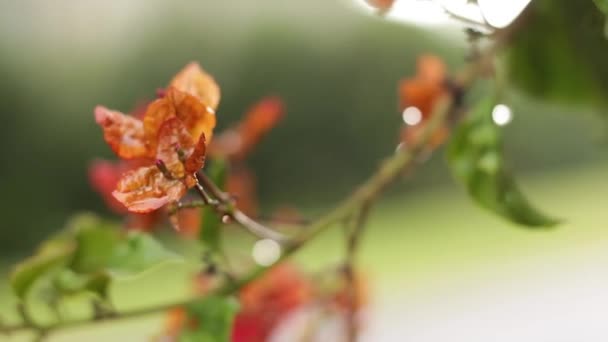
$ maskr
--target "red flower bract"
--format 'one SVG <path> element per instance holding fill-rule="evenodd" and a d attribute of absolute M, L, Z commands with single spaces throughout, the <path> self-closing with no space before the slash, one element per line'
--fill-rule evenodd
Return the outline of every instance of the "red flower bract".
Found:
<path fill-rule="evenodd" d="M 142 120 L 99 106 L 95 110 L 96 121 L 102 127 L 106 141 L 117 155 L 124 159 L 144 158 L 147 164 L 124 174 L 118 182 L 112 195 L 131 212 L 146 213 L 160 208 L 169 203 L 179 200 L 187 190 L 195 185 L 193 174 L 203 167 L 207 144 L 211 139 L 216 122 L 215 113 L 220 97 L 219 88 L 211 76 L 206 73 L 195 63 L 190 63 L 171 81 L 163 97 L 152 102 L 147 108 Z"/>

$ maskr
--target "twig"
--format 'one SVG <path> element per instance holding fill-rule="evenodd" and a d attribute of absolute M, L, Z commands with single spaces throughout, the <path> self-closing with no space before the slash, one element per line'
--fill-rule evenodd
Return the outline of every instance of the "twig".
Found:
<path fill-rule="evenodd" d="M 269 216 L 259 215 L 260 216 L 251 217 L 251 219 L 260 222 L 293 226 L 305 226 L 311 224 L 313 221 L 309 219 L 295 218 L 286 218 Z M 195 201 L 184 202 L 180 202 L 169 211 L 168 214 L 172 215 L 183 209 L 200 208 L 204 207 L 209 205 L 204 201 Z"/>
<path fill-rule="evenodd" d="M 252 219 L 236 207 L 233 202 L 231 196 L 219 189 L 202 171 L 194 175 L 198 182 L 197 189 L 200 187 L 199 193 L 202 197 L 207 196 L 205 190 L 208 190 L 212 196 L 217 200 L 215 201 L 210 201 L 207 199 L 208 202 L 221 217 L 227 216 L 249 231 L 257 237 L 271 239 L 283 243 L 289 240 L 287 237 L 273 229 L 265 226 Z"/>
<path fill-rule="evenodd" d="M 344 267 L 344 275 L 347 286 L 347 325 L 347 341 L 354 342 L 358 341 L 359 329 L 359 325 L 357 321 L 357 311 L 358 307 L 357 298 L 359 294 L 358 283 L 356 273 L 356 258 L 359 248 L 361 237 L 364 230 L 372 203 L 371 201 L 362 204 L 359 210 L 355 215 L 354 221 L 347 237 L 347 242 L 346 259 Z"/>

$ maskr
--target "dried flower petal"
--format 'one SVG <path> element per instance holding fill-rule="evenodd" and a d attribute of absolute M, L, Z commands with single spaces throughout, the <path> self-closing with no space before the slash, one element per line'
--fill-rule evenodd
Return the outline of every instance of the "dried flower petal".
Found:
<path fill-rule="evenodd" d="M 183 123 L 177 118 L 175 117 L 166 121 L 165 121 L 159 130 L 157 139 L 158 143 L 156 156 L 157 160 L 162 160 L 168 170 L 174 178 L 183 178 L 185 174 L 184 166 L 180 158 L 178 151 L 181 151 L 186 157 L 192 154 L 194 143 L 192 138 Z"/>
<path fill-rule="evenodd" d="M 187 93 L 196 97 L 212 110 L 210 112 L 215 112 L 220 100 L 220 89 L 212 76 L 211 76 L 202 69 L 199 64 L 195 62 L 191 62 L 178 73 L 172 80 L 169 85 L 169 87 L 173 87 L 183 92 Z"/>
<path fill-rule="evenodd" d="M 170 101 L 165 98 L 161 98 L 154 101 L 149 105 L 143 120 L 143 129 L 144 129 L 147 146 L 151 154 L 150 157 L 154 157 L 153 153 L 156 153 L 157 148 L 159 131 L 164 122 L 171 118 L 175 117 L 175 109 Z"/>
<path fill-rule="evenodd" d="M 186 193 L 186 187 L 180 180 L 171 180 L 165 177 L 161 171 L 155 166 L 147 166 L 129 172 L 123 176 L 117 185 L 116 190 L 112 193 L 115 198 L 127 207 L 130 211 L 140 213 L 147 213 L 156 210 L 169 203 L 179 200 Z"/>
<path fill-rule="evenodd" d="M 116 111 L 110 110 L 102 106 L 95 107 L 95 118 L 97 123 L 102 127 L 104 134 L 104 139 L 116 154 L 120 157 L 126 159 L 140 158 L 146 156 L 147 150 L 144 141 L 144 130 L 142 122 L 135 118 Z"/>
<path fill-rule="evenodd" d="M 171 102 L 175 111 L 175 115 L 182 121 L 194 139 L 198 140 L 203 133 L 208 142 L 211 140 L 216 123 L 216 116 L 212 111 L 195 97 L 187 93 L 178 90 L 174 88 L 170 88 L 167 92 L 166 99 Z"/>
<path fill-rule="evenodd" d="M 186 172 L 190 173 L 194 173 L 200 170 L 204 165 L 206 153 L 206 141 L 205 136 L 206 135 L 202 134 L 188 158 L 186 160 L 185 164 L 185 168 Z"/>

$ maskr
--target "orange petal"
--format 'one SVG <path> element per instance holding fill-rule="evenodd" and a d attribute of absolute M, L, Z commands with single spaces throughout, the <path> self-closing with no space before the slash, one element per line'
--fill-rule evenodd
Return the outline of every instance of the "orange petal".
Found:
<path fill-rule="evenodd" d="M 117 185 L 116 190 L 112 193 L 115 198 L 127 207 L 129 211 L 140 213 L 147 213 L 156 210 L 169 203 L 179 200 L 186 193 L 186 187 L 181 181 L 167 179 L 156 166 L 147 166 L 129 172 L 124 175 Z"/>
<path fill-rule="evenodd" d="M 185 156 L 190 156 L 194 148 L 194 141 L 182 121 L 175 117 L 164 122 L 159 130 L 157 139 L 158 143 L 157 148 L 156 158 L 162 160 L 174 177 L 179 178 L 183 178 L 185 174 L 184 166 L 180 160 L 178 152 L 178 149 L 182 151 Z"/>
<path fill-rule="evenodd" d="M 110 110 L 102 106 L 95 107 L 95 118 L 97 123 L 102 127 L 105 140 L 114 152 L 120 157 L 126 159 L 138 158 L 146 156 L 147 150 L 144 141 L 144 128 L 141 121 L 133 117 L 125 115 L 117 111 Z"/>
<path fill-rule="evenodd" d="M 191 62 L 174 77 L 168 87 L 172 87 L 196 97 L 212 110 L 209 110 L 214 113 L 220 101 L 220 89 L 214 78 L 204 71 L 197 62 Z"/>
<path fill-rule="evenodd" d="M 417 60 L 417 78 L 433 84 L 440 85 L 445 80 L 446 76 L 446 67 L 443 61 L 439 57 L 432 55 L 420 55 Z"/>
<path fill-rule="evenodd" d="M 212 111 L 195 97 L 187 93 L 180 91 L 175 88 L 170 88 L 167 92 L 166 99 L 171 102 L 175 110 L 175 114 L 184 124 L 194 139 L 194 140 L 198 140 L 203 133 L 207 141 L 211 141 L 211 140 L 216 123 L 216 116 Z"/>
<path fill-rule="evenodd" d="M 175 117 L 175 109 L 171 101 L 166 98 L 161 98 L 152 102 L 148 107 L 143 120 L 143 127 L 149 152 L 152 154 L 156 153 L 158 141 L 159 131 L 164 122 L 173 117 Z M 154 155 L 150 155 L 150 157 L 154 157 Z"/>
<path fill-rule="evenodd" d="M 408 107 L 413 106 L 418 108 L 421 112 L 424 119 L 428 118 L 432 111 L 435 102 L 443 95 L 445 91 L 441 85 L 427 82 L 426 82 L 416 78 L 414 79 L 407 79 L 400 82 L 399 89 L 400 111 L 401 111 Z"/>
<path fill-rule="evenodd" d="M 241 149 L 240 153 L 242 156 L 248 153 L 263 137 L 266 134 L 283 118 L 285 111 L 284 105 L 282 101 L 279 97 L 274 96 L 272 97 L 268 97 L 255 104 L 247 113 L 238 130 L 241 136 Z"/>
<path fill-rule="evenodd" d="M 205 136 L 206 135 L 202 134 L 199 139 L 197 143 L 187 159 L 186 158 L 185 167 L 186 172 L 190 173 L 194 173 L 200 170 L 204 165 L 206 153 L 206 141 Z"/>

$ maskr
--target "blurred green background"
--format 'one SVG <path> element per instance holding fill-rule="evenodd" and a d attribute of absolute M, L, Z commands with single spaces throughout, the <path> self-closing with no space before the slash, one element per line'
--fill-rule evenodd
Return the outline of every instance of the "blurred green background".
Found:
<path fill-rule="evenodd" d="M 236 121 L 250 104 L 265 95 L 278 94 L 286 101 L 287 117 L 263 142 L 250 161 L 258 177 L 264 211 L 288 204 L 316 214 L 344 196 L 395 149 L 402 121 L 397 109 L 396 82 L 414 73 L 416 56 L 428 52 L 442 56 L 453 69 L 463 64 L 466 51 L 465 36 L 455 27 L 421 27 L 388 21 L 365 14 L 347 1 L 310 0 L 306 1 L 263 0 L 187 1 L 68 1 L 0 0 L 0 183 L 1 197 L 0 260 L 3 265 L 30 253 L 38 242 L 61 227 L 71 213 L 87 209 L 110 215 L 100 198 L 90 189 L 87 177 L 88 162 L 97 157 L 112 158 L 91 113 L 97 103 L 128 112 L 141 102 L 153 98 L 156 89 L 165 85 L 173 74 L 189 61 L 197 61 L 216 78 L 223 90 L 218 115 L 220 129 Z M 431 284 L 460 269 L 473 272 L 471 263 L 486 270 L 532 255 L 546 255 L 547 262 L 559 254 L 580 256 L 578 246 L 608 238 L 602 229 L 608 222 L 605 212 L 606 170 L 605 121 L 594 115 L 594 109 L 550 105 L 512 91 L 510 97 L 515 119 L 506 129 L 508 158 L 523 180 L 524 190 L 545 210 L 567 220 L 567 225 L 556 232 L 527 232 L 511 226 L 476 207 L 454 183 L 440 153 L 394 190 L 372 219 L 374 229 L 366 246 L 367 262 L 385 294 L 413 289 Z M 304 256 L 321 264 L 328 252 L 322 242 Z M 600 252 L 589 260 L 606 260 Z"/>
<path fill-rule="evenodd" d="M 2 215 L 1 250 L 4 257 L 27 254 L 35 243 L 61 226 L 70 213 L 79 210 L 105 211 L 102 201 L 88 186 L 87 165 L 95 157 L 113 157 L 93 119 L 92 110 L 97 103 L 125 111 L 154 96 L 155 89 L 164 86 L 173 74 L 190 60 L 199 61 L 219 82 L 224 96 L 218 113 L 220 129 L 236 121 L 250 104 L 268 93 L 283 96 L 288 108 L 288 115 L 252 156 L 251 162 L 258 175 L 260 191 L 267 209 L 283 204 L 320 208 L 338 199 L 374 169 L 380 160 L 396 146 L 401 119 L 396 109 L 396 85 L 400 78 L 413 74 L 417 55 L 428 52 L 440 55 L 452 66 L 462 65 L 466 42 L 458 30 L 418 28 L 367 16 L 348 1 L 188 1 L 171 2 L 161 1 L 58 2 L 29 1 L 0 1 L 0 114 Z M 508 128 L 509 156 L 517 171 L 551 170 L 604 159 L 603 123 L 579 109 L 566 109 L 513 98 L 516 121 Z M 428 167 L 424 167 L 406 187 L 419 188 L 452 182 L 439 154 Z"/>

